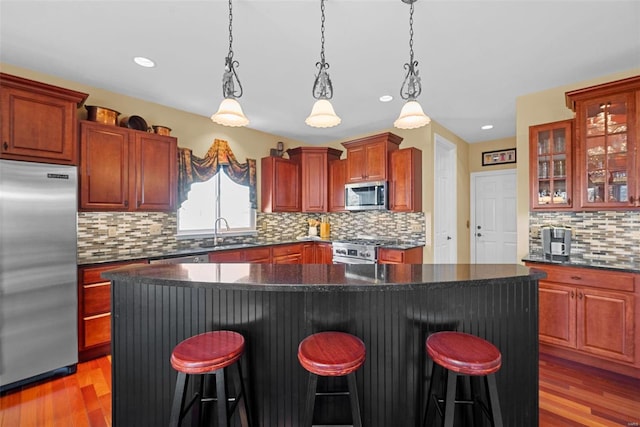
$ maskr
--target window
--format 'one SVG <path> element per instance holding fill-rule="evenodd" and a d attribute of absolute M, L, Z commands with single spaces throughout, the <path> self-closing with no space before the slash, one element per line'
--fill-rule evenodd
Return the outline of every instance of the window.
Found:
<path fill-rule="evenodd" d="M 233 182 L 227 175 L 222 167 L 219 172 L 206 182 L 192 183 L 187 199 L 178 210 L 178 235 L 202 236 L 213 234 L 215 221 L 221 217 L 227 220 L 230 230 L 227 231 L 223 221 L 219 222 L 218 229 L 220 234 L 230 234 L 234 235 L 249 234 L 254 234 L 256 230 L 256 210 L 251 207 L 249 191 L 249 187 L 243 186 Z"/>

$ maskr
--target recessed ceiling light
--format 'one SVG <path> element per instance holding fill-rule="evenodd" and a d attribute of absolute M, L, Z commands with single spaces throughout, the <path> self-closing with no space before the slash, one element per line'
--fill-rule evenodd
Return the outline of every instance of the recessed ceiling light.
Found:
<path fill-rule="evenodd" d="M 134 60 L 135 63 L 143 67 L 150 68 L 155 67 L 155 62 L 152 60 L 148 58 L 144 57 L 135 57 Z"/>
<path fill-rule="evenodd" d="M 389 102 L 393 100 L 393 96 L 389 95 L 384 95 L 379 98 L 379 100 L 382 102 Z"/>
<path fill-rule="evenodd" d="M 488 130 L 493 128 L 493 125 L 489 125 L 491 124 L 487 125 L 484 125 L 480 128 L 483 130 Z"/>

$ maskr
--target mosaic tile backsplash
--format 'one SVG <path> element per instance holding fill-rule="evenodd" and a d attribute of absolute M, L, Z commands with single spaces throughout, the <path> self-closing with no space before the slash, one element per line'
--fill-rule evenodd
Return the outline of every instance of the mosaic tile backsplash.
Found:
<path fill-rule="evenodd" d="M 630 265 L 637 264 L 640 260 L 640 211 L 600 211 L 596 212 L 531 212 L 529 218 L 530 229 L 529 240 L 529 251 L 532 256 L 543 256 L 540 227 L 545 225 L 566 226 L 572 228 L 571 260 L 578 262 L 583 261 L 587 263 L 591 261 L 605 262 L 612 265 Z"/>
<path fill-rule="evenodd" d="M 213 245 L 213 240 L 209 238 L 190 239 L 176 238 L 177 217 L 175 213 L 143 212 L 136 213 L 120 212 L 78 212 L 78 263 L 88 263 L 98 258 L 122 259 L 147 256 L 198 248 Z M 331 225 L 331 240 L 337 240 L 369 236 L 380 238 L 407 240 L 425 244 L 425 222 L 424 213 L 402 213 L 386 211 L 371 211 L 369 212 L 333 213 L 325 215 Z M 224 243 L 265 243 L 291 241 L 308 234 L 308 219 L 321 219 L 322 215 L 306 213 L 257 213 L 257 235 L 225 237 Z"/>

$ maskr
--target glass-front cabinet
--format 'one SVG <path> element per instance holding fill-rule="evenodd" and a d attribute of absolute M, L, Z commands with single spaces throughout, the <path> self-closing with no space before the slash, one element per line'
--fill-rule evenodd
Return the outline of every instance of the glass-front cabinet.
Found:
<path fill-rule="evenodd" d="M 578 204 L 580 208 L 596 208 L 635 209 L 640 207 L 640 163 L 636 157 L 636 149 L 638 145 L 637 125 L 640 113 L 637 109 L 637 101 L 640 97 L 640 76 L 624 80 L 568 93 L 567 98 L 569 106 L 575 108 L 576 116 L 576 179 Z"/>
<path fill-rule="evenodd" d="M 573 119 L 530 127 L 530 184 L 532 182 L 530 206 L 532 210 L 559 210 L 572 208 L 572 137 Z"/>

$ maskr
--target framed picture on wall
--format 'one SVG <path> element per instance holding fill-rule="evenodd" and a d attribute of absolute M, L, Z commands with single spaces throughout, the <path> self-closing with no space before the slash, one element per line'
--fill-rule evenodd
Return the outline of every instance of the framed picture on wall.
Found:
<path fill-rule="evenodd" d="M 494 151 L 482 152 L 482 166 L 488 166 L 492 165 L 501 164 L 516 163 L 516 148 L 510 148 L 512 149 L 500 150 Z"/>

